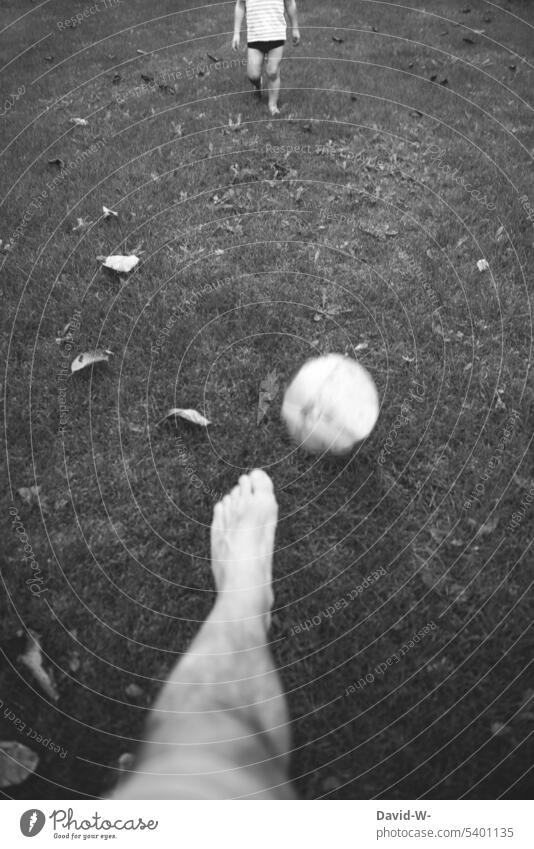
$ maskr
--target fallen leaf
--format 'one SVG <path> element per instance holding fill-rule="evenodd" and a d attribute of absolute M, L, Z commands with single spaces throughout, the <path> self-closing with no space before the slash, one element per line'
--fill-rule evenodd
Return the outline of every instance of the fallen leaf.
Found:
<path fill-rule="evenodd" d="M 139 258 L 134 255 L 113 255 L 106 257 L 97 257 L 97 259 L 103 262 L 103 267 L 110 269 L 120 274 L 128 274 L 139 264 Z"/>
<path fill-rule="evenodd" d="M 117 212 L 110 209 L 104 205 L 103 204 L 102 211 L 103 209 L 104 218 L 107 219 L 111 217 L 118 217 L 118 213 Z"/>
<path fill-rule="evenodd" d="M 75 231 L 87 229 L 93 222 L 89 220 L 85 220 L 84 218 L 79 218 L 78 216 L 77 221 L 77 222 L 75 226 L 73 226 L 72 231 L 75 232 Z"/>
<path fill-rule="evenodd" d="M 20 784 L 28 778 L 35 770 L 39 762 L 39 758 L 37 754 L 19 742 L 13 741 L 0 741 L 0 787 L 7 787 Z"/>
<path fill-rule="evenodd" d="M 495 395 L 495 409 L 498 410 L 507 410 L 506 405 L 501 396 L 502 392 L 502 389 L 501 391 L 497 391 Z"/>
<path fill-rule="evenodd" d="M 207 53 L 207 57 L 214 62 L 217 63 L 221 61 L 219 58 L 209 53 Z"/>
<path fill-rule="evenodd" d="M 106 349 L 95 349 L 95 350 L 79 354 L 71 363 L 71 373 L 76 372 L 92 364 L 102 362 L 107 362 L 112 352 Z"/>
<path fill-rule="evenodd" d="M 54 701 L 59 701 L 59 695 L 52 677 L 44 668 L 42 662 L 41 646 L 37 634 L 30 629 L 28 632 L 27 646 L 23 654 L 18 657 L 18 661 L 27 667 L 44 692 Z"/>
<path fill-rule="evenodd" d="M 74 117 L 70 119 L 70 122 L 77 126 L 88 126 L 88 122 L 85 118 Z"/>
<path fill-rule="evenodd" d="M 343 43 L 344 40 L 341 38 L 337 36 L 332 36 L 332 40 L 337 43 Z"/>
<path fill-rule="evenodd" d="M 22 487 L 17 490 L 17 492 L 19 495 L 28 506 L 32 506 L 34 503 L 38 503 L 39 498 L 39 494 L 41 487 L 36 485 L 28 487 Z"/>
<path fill-rule="evenodd" d="M 242 117 L 242 113 L 238 113 L 235 123 L 230 116 L 229 119 L 228 124 L 229 128 L 235 131 L 242 129 L 241 123 Z"/>
<path fill-rule="evenodd" d="M 499 520 L 497 516 L 496 516 L 481 525 L 478 531 L 478 535 L 488 535 L 494 532 L 499 524 Z"/>
<path fill-rule="evenodd" d="M 280 388 L 279 381 L 279 376 L 274 369 L 262 380 L 260 384 L 257 417 L 257 424 L 258 426 L 267 413 L 271 403 L 277 397 Z"/>
<path fill-rule="evenodd" d="M 63 160 L 59 158 L 53 158 L 55 159 L 50 159 L 48 160 L 48 164 L 58 166 L 56 167 L 61 168 L 65 165 L 64 164 Z"/>
<path fill-rule="evenodd" d="M 489 265 L 486 259 L 481 259 L 477 261 L 477 267 L 479 271 L 480 273 L 489 269 Z"/>
<path fill-rule="evenodd" d="M 55 339 L 56 344 L 61 345 L 67 341 L 71 341 L 73 337 L 72 338 L 72 333 L 69 332 L 71 325 L 70 321 L 64 327 L 62 331 L 58 333 Z"/>
<path fill-rule="evenodd" d="M 352 349 L 356 352 L 368 349 L 369 345 L 365 342 L 361 342 L 363 343 L 359 343 Z"/>
<path fill-rule="evenodd" d="M 162 422 L 172 417 L 178 417 L 197 425 L 205 427 L 212 423 L 194 409 L 173 408 L 158 422 L 158 426 Z"/>

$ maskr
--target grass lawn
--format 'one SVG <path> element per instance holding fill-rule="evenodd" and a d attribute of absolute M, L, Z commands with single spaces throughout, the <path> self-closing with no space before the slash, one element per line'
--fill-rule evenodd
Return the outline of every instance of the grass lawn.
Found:
<path fill-rule="evenodd" d="M 534 506 L 531 292 L 534 231 L 531 2 L 507 0 L 502 8 L 483 0 L 398 3 L 300 0 L 301 47 L 288 46 L 282 68 L 281 115 L 273 120 L 250 93 L 242 53 L 232 54 L 233 3 L 125 2 L 88 14 L 75 28 L 64 22 L 91 5 L 80 0 L 41 4 L 4 0 L 3 72 L 1 250 L 5 481 L 2 491 L 3 544 L 0 619 L 0 738 L 29 744 L 41 759 L 33 777 L 1 792 L 5 798 L 77 798 L 105 795 L 118 777 L 119 757 L 134 751 L 155 694 L 214 603 L 207 534 L 214 502 L 246 470 L 261 465 L 273 477 L 279 501 L 272 648 L 287 694 L 294 730 L 292 774 L 301 798 L 525 798 L 532 775 L 534 715 L 531 530 Z M 381 413 L 373 434 L 346 458 L 310 457 L 294 449 L 279 416 L 283 387 L 307 357 L 333 351 L 354 355 L 371 371 L 380 392 Z M 58 700 L 46 694 L 19 659 L 30 629 L 40 637 L 45 667 L 56 683 Z M 207 429 L 156 423 L 173 407 L 195 408 L 214 423 Z M 133 252 L 142 259 L 134 273 L 122 278 L 103 270 L 97 256 Z M 108 363 L 62 378 L 75 355 L 97 347 L 113 351 Z M 281 390 L 257 425 L 259 383 L 275 370 Z M 55 341 L 69 321 L 71 338 Z M 104 220 L 103 204 L 119 214 Z"/>

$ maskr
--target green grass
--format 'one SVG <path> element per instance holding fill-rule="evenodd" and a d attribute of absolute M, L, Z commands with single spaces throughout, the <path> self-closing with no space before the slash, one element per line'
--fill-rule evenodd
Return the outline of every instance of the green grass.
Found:
<path fill-rule="evenodd" d="M 302 47 L 287 49 L 282 70 L 282 116 L 274 121 L 251 99 L 243 67 L 196 72 L 209 53 L 230 60 L 231 2 L 202 11 L 164 0 L 155 5 L 131 2 L 59 32 L 57 22 L 84 8 L 82 2 L 41 6 L 12 26 L 2 53 L 4 92 L 26 89 L 2 120 L 7 146 L 0 161 L 3 191 L 0 237 L 5 245 L 25 219 L 20 235 L 2 257 L 6 478 L 3 494 L 4 535 L 0 697 L 24 722 L 69 750 L 64 760 L 41 747 L 38 774 L 5 797 L 47 798 L 105 794 L 117 776 L 117 758 L 134 749 L 149 707 L 175 659 L 184 651 L 214 602 L 207 541 L 214 494 L 232 487 L 240 470 L 263 466 L 274 478 L 280 505 L 272 647 L 288 696 L 294 731 L 293 775 L 302 798 L 524 797 L 532 758 L 532 676 L 530 505 L 516 530 L 507 526 L 530 489 L 532 416 L 530 278 L 533 231 L 518 196 L 534 197 L 529 165 L 533 142 L 528 101 L 532 86 L 529 26 L 485 3 L 433 3 L 427 14 L 400 6 L 339 0 L 328 12 L 316 1 L 301 5 Z M 256 410 L 260 381 L 275 368 L 285 383 L 308 356 L 331 351 L 351 352 L 365 342 L 357 355 L 374 376 L 381 396 L 381 416 L 372 436 L 347 459 L 312 459 L 294 450 L 279 418 L 280 397 L 258 428 Z M 114 351 L 110 364 L 68 379 L 66 433 L 60 439 L 57 373 L 64 362 L 54 337 L 78 309 L 82 314 L 71 355 L 100 346 Z M 61 694 L 57 705 L 49 704 L 16 662 L 27 627 L 38 632 Z M 8 511 L 14 502 L 46 580 L 47 595 L 34 599 L 25 583 L 30 573 Z M 181 450 L 172 426 L 155 426 L 170 406 L 196 407 L 215 422 L 208 433 L 180 428 Z M 430 621 L 438 627 L 372 683 L 346 696 L 348 687 L 390 657 Z M 319 614 L 381 566 L 387 573 L 317 627 L 295 634 L 295 626 Z M 141 267 L 124 282 L 102 271 L 97 255 L 141 249 Z M 412 423 L 398 428 L 385 463 L 377 460 L 414 379 L 424 386 L 423 402 L 413 404 Z M 464 505 L 492 460 L 512 410 L 520 415 L 481 496 L 468 510 Z M 152 351 L 174 308 L 211 285 L 173 324 L 158 353 Z M 490 212 L 446 173 L 446 163 L 497 206 Z M 41 505 L 25 506 L 15 490 L 40 484 Z M 0 739 L 15 739 L 17 731 L 0 710 Z M 510 2 L 513 14 L 533 23 L 528 2 Z M 3 4 L 5 24 L 22 14 L 19 3 Z M 273 153 L 272 146 L 309 145 L 311 152 Z M 102 204 L 119 211 L 119 220 L 101 220 Z M 445 150 L 439 166 L 428 152 L 433 145 Z M 88 127 L 73 127 L 70 117 L 87 117 Z M 80 164 L 58 171 L 54 158 Z M 140 685 L 143 696 L 126 695 L 130 683 Z M 482 256 L 490 263 L 491 273 L 476 270 Z M 53 34 L 21 56 L 21 52 L 46 33 Z M 73 232 L 78 217 L 95 223 Z M 142 89 L 141 73 L 155 79 Z"/>

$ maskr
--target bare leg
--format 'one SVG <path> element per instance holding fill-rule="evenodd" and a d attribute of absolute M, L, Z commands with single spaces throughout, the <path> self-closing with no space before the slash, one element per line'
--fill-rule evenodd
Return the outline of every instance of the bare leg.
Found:
<path fill-rule="evenodd" d="M 254 93 L 259 99 L 261 96 L 261 78 L 264 59 L 264 55 L 261 51 L 254 48 L 248 48 L 247 53 L 247 74 L 250 81 L 254 87 Z"/>
<path fill-rule="evenodd" d="M 270 51 L 267 56 L 266 67 L 266 73 L 268 84 L 268 104 L 269 112 L 273 115 L 279 114 L 278 102 L 280 87 L 280 65 L 282 60 L 284 47 L 283 45 Z"/>
<path fill-rule="evenodd" d="M 272 601 L 271 570 L 277 514 L 277 507 L 270 479 L 262 470 L 241 476 L 238 486 L 215 507 L 211 535 L 212 565 L 218 596 L 213 609 L 185 656 L 175 667 L 152 711 L 148 727 L 149 741 L 145 744 L 136 773 L 114 792 L 114 798 L 293 798 L 287 772 L 290 741 L 286 703 L 267 643 L 267 631 Z"/>

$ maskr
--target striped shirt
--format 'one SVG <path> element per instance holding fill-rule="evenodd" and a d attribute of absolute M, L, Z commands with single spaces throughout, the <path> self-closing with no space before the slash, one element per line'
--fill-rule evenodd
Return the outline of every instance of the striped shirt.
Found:
<path fill-rule="evenodd" d="M 245 0 L 246 4 L 247 36 L 247 42 L 259 41 L 286 40 L 286 23 L 284 13 L 284 0 Z"/>

